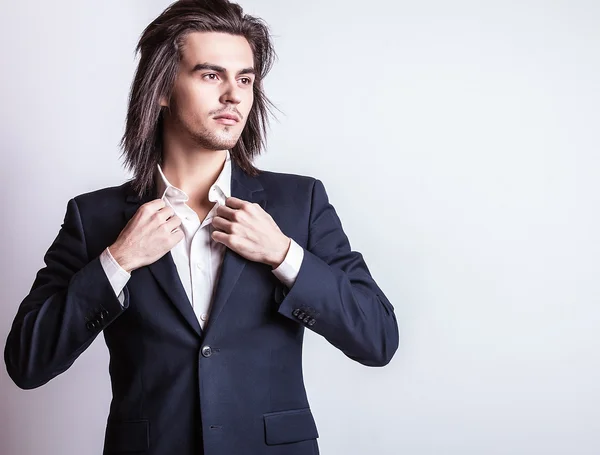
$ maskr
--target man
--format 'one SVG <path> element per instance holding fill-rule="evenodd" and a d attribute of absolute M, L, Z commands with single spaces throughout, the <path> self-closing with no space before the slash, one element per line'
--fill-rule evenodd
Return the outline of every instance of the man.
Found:
<path fill-rule="evenodd" d="M 317 432 L 305 392 L 302 373 L 302 341 L 305 328 L 317 332 L 355 361 L 371 366 L 386 366 L 398 348 L 398 328 L 392 305 L 374 281 L 360 253 L 352 250 L 321 180 L 305 176 L 257 170 L 251 162 L 263 147 L 268 103 L 262 84 L 275 56 L 266 25 L 225 0 L 204 1 L 182 0 L 171 5 L 145 29 L 138 46 L 141 57 L 132 88 L 123 145 L 127 165 L 134 171 L 134 178 L 122 185 L 79 195 L 68 202 L 63 225 L 46 255 L 29 294 L 20 305 L 6 343 L 5 360 L 9 375 L 21 389 L 37 388 L 67 369 L 102 330 L 110 353 L 110 372 L 113 396 L 105 434 L 104 454 L 137 452 L 155 455 L 218 454 L 273 454 L 298 455 L 318 453 Z"/>

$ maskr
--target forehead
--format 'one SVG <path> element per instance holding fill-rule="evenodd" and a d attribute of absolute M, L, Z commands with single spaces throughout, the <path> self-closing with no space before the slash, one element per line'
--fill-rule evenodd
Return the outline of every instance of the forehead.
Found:
<path fill-rule="evenodd" d="M 184 38 L 181 52 L 182 56 L 181 63 L 187 67 L 191 68 L 199 63 L 208 63 L 222 66 L 229 70 L 234 70 L 253 66 L 253 56 L 251 48 L 245 37 L 241 36 L 218 32 L 191 32 Z"/>

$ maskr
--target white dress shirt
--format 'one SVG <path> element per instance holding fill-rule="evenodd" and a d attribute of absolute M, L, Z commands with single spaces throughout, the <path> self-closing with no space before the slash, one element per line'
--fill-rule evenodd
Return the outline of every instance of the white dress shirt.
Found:
<path fill-rule="evenodd" d="M 157 168 L 156 180 L 158 192 L 166 205 L 172 207 L 175 213 L 182 221 L 180 227 L 185 237 L 170 250 L 181 282 L 202 328 L 204 328 L 209 316 L 213 293 L 219 274 L 226 246 L 212 239 L 211 234 L 214 230 L 211 221 L 219 205 L 225 205 L 225 198 L 230 196 L 231 180 L 231 160 L 229 150 L 227 150 L 226 159 L 222 170 L 217 179 L 210 188 L 208 198 L 214 205 L 202 222 L 194 210 L 186 204 L 189 198 L 185 192 L 169 183 L 159 164 Z M 291 239 L 290 247 L 283 262 L 276 268 L 272 270 L 276 277 L 289 288 L 294 284 L 303 261 L 304 249 Z M 107 247 L 100 256 L 100 262 L 119 300 L 123 304 L 124 296 L 122 291 L 131 276 L 118 264 Z"/>

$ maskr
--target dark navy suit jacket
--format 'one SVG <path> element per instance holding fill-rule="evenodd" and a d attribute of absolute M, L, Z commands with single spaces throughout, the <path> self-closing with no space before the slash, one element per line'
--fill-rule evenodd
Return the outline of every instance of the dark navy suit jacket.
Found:
<path fill-rule="evenodd" d="M 151 265 L 134 270 L 124 290 L 124 302 L 121 306 L 98 259 L 102 251 L 113 242 L 141 204 L 156 198 L 155 189 L 140 199 L 133 193 L 130 182 L 77 196 L 68 201 L 64 223 L 44 257 L 45 266 L 38 272 L 30 292 L 21 303 L 7 340 L 4 355 L 8 374 L 23 390 L 39 387 L 70 367 L 102 330 L 111 356 L 109 369 L 113 395 L 106 427 L 104 454 L 139 453 L 157 455 L 254 455 L 318 455 L 317 430 L 307 399 L 302 375 L 302 341 L 305 328 L 320 334 L 350 358 L 367 366 L 384 366 L 390 361 L 398 346 L 398 329 L 394 308 L 373 279 L 360 252 L 353 251 L 321 181 L 311 177 L 265 171 L 255 178 L 246 174 L 232 161 L 231 195 L 260 205 L 270 214 L 283 232 L 305 249 L 300 271 L 290 290 L 273 275 L 269 265 L 246 260 L 232 250 L 226 248 L 207 326 L 202 330 L 180 281 L 170 252 Z"/>

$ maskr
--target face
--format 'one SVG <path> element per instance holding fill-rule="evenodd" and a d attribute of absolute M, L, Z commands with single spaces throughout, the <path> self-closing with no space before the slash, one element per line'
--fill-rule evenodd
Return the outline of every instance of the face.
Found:
<path fill-rule="evenodd" d="M 193 144 L 209 150 L 223 150 L 232 148 L 237 142 L 247 121 L 253 102 L 253 87 L 255 79 L 252 50 L 245 37 L 213 32 L 192 32 L 186 36 L 178 73 L 170 100 L 161 99 L 161 106 L 170 106 L 170 112 L 165 112 L 164 128 L 171 128 L 175 135 L 181 135 L 184 141 L 190 140 Z M 224 115 L 236 116 L 237 121 L 218 117 Z"/>

